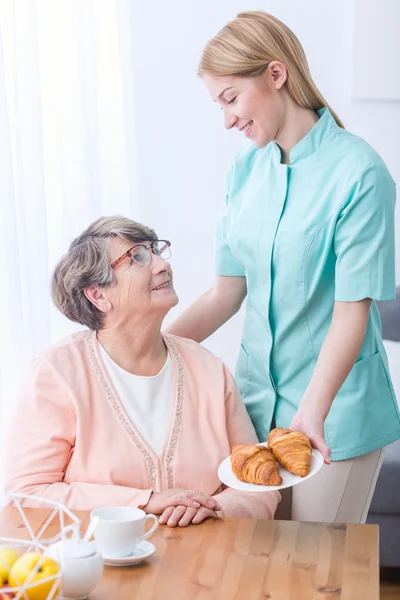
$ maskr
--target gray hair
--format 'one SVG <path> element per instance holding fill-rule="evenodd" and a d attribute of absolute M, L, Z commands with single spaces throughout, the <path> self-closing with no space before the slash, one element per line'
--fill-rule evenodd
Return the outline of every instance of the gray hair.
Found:
<path fill-rule="evenodd" d="M 72 242 L 66 255 L 64 255 L 55 268 L 52 278 L 52 299 L 57 307 L 68 319 L 86 326 L 90 329 L 96 331 L 102 328 L 104 313 L 98 309 L 93 304 L 85 295 L 84 289 L 93 286 L 106 287 L 114 284 L 114 276 L 110 264 L 110 257 L 108 251 L 109 239 L 118 238 L 134 243 L 157 240 L 158 238 L 154 230 L 120 215 L 116 216 L 102 217 L 94 222 L 79 236 Z"/>

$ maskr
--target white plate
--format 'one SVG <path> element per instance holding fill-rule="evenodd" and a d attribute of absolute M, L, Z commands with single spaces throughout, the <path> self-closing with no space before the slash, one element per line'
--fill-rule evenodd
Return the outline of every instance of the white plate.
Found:
<path fill-rule="evenodd" d="M 320 470 L 324 462 L 321 453 L 317 450 L 313 448 L 312 451 L 312 459 L 310 472 L 307 476 L 303 477 L 290 473 L 278 463 L 279 468 L 282 479 L 282 484 L 278 486 L 267 486 L 243 482 L 238 479 L 233 472 L 231 466 L 230 456 L 225 459 L 220 465 L 218 469 L 218 475 L 221 482 L 231 488 L 244 491 L 253 492 L 260 492 L 278 490 L 290 487 L 303 482 L 312 477 Z M 263 444 L 258 444 L 256 445 L 268 447 L 267 442 Z"/>
<path fill-rule="evenodd" d="M 139 563 L 150 556 L 156 551 L 155 545 L 147 541 L 142 541 L 136 548 L 132 554 L 126 557 L 109 557 L 103 556 L 104 564 L 108 566 L 116 566 L 120 567 L 125 566 L 131 566 Z"/>

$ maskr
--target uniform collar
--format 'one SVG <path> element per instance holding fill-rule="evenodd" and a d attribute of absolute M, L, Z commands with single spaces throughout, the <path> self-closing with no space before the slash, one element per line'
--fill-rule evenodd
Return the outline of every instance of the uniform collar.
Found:
<path fill-rule="evenodd" d="M 290 166 L 304 159 L 309 157 L 319 150 L 324 143 L 338 126 L 327 107 L 316 111 L 319 117 L 319 119 L 306 136 L 299 141 L 292 149 L 290 153 Z M 273 149 L 274 156 L 278 158 L 279 162 L 281 161 L 281 151 L 278 145 L 274 142 L 272 142 L 275 147 Z"/>

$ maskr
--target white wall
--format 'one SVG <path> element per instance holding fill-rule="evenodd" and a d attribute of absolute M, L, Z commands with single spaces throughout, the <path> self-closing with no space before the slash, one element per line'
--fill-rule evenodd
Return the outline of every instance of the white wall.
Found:
<path fill-rule="evenodd" d="M 225 174 L 229 161 L 238 149 L 246 144 L 239 133 L 224 131 L 220 109 L 210 101 L 195 71 L 205 41 L 239 11 L 262 8 L 274 14 L 292 28 L 304 46 L 313 75 L 322 92 L 340 116 L 349 130 L 365 138 L 383 157 L 396 181 L 400 183 L 400 166 L 397 150 L 400 137 L 400 102 L 355 101 L 352 97 L 352 68 L 353 18 L 352 1 L 338 0 L 334 2 L 265 0 L 256 4 L 235 0 L 225 2 L 184 0 L 135 2 L 132 20 L 138 142 L 140 215 L 131 215 L 155 228 L 159 235 L 173 241 L 173 263 L 176 287 L 181 301 L 171 317 L 181 311 L 199 295 L 213 280 L 213 236 L 218 209 L 223 199 Z M 238 350 L 243 314 L 239 314 L 210 339 L 207 345 L 233 368 Z M 397 280 L 400 284 L 400 242 L 397 248 Z M 400 232 L 400 211 L 397 207 L 397 225 Z M 399 47 L 392 50 L 400 56 L 400 41 Z"/>

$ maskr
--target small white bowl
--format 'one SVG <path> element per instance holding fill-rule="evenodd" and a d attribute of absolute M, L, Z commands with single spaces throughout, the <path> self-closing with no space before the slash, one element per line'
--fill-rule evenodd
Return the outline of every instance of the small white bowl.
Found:
<path fill-rule="evenodd" d="M 97 549 L 96 542 L 80 541 L 66 539 L 58 542 L 50 546 L 46 553 L 48 555 L 59 563 L 63 577 L 63 581 L 60 592 L 60 599 L 77 600 L 82 600 L 88 596 L 94 589 L 100 580 L 103 572 L 104 566 L 103 558 Z"/>

